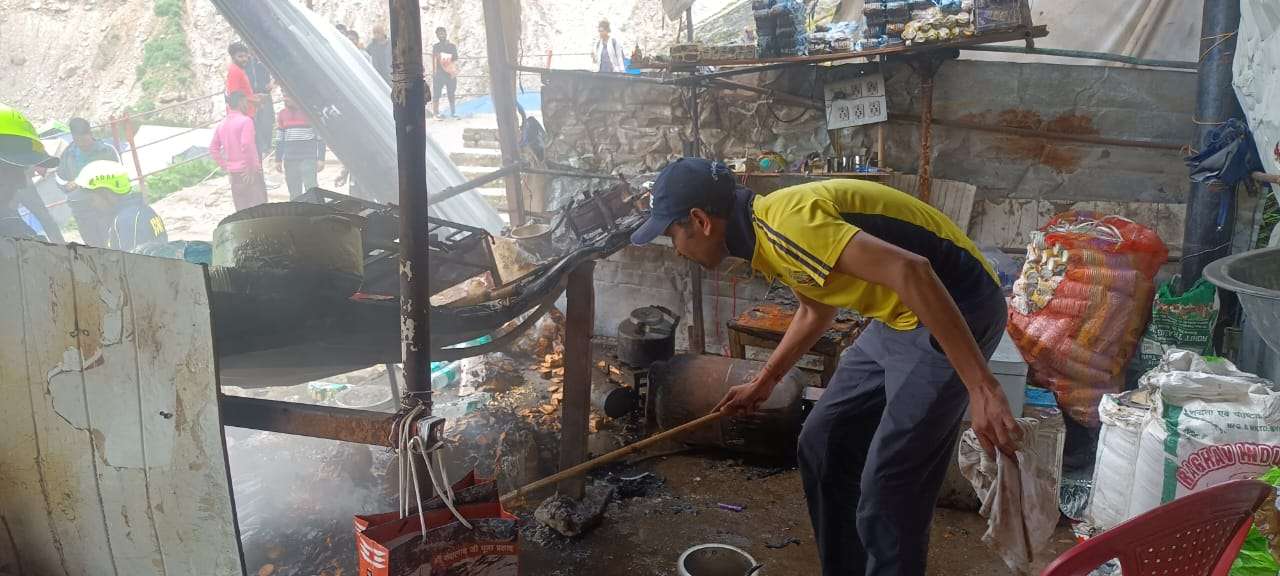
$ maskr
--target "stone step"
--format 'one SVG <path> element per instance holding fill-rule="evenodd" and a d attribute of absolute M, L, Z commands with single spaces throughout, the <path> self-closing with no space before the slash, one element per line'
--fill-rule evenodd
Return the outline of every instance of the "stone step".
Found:
<path fill-rule="evenodd" d="M 502 164 L 502 159 L 500 154 L 495 151 L 490 152 L 475 150 L 460 152 L 454 152 L 450 153 L 450 160 L 456 165 L 460 167 L 484 167 L 499 168 Z"/>
<path fill-rule="evenodd" d="M 470 181 L 490 173 L 494 171 L 494 169 L 480 167 L 458 166 L 459 169 L 466 181 Z"/>
<path fill-rule="evenodd" d="M 497 128 L 481 128 L 469 127 L 464 129 L 463 137 L 464 142 L 471 142 L 488 141 L 497 142 L 499 139 Z"/>
<path fill-rule="evenodd" d="M 471 141 L 464 141 L 464 146 L 469 149 L 488 150 L 500 150 L 500 143 L 496 140 L 489 140 Z"/>
<path fill-rule="evenodd" d="M 505 212 L 508 208 L 508 204 L 505 189 L 501 188 L 481 188 L 476 190 L 483 199 L 500 212 Z"/>

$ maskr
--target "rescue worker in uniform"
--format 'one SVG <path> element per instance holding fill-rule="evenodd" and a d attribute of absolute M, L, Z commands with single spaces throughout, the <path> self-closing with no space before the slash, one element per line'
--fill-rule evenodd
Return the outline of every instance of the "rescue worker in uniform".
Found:
<path fill-rule="evenodd" d="M 76 179 L 76 183 L 79 188 L 89 192 L 96 209 L 111 216 L 108 231 L 108 248 L 128 252 L 146 244 L 168 242 L 167 233 L 162 219 L 147 203 L 142 194 L 133 187 L 126 168 L 118 162 L 106 161 L 95 161 L 85 166 Z"/>
<path fill-rule="evenodd" d="M 0 104 L 0 237 L 36 238 L 37 234 L 23 219 L 18 210 L 18 202 L 39 204 L 30 206 L 28 210 L 44 210 L 37 194 L 34 200 L 26 200 L 27 192 L 34 193 L 30 188 L 30 171 L 57 168 L 58 159 L 48 154 L 33 125 L 22 113 L 13 108 Z"/>

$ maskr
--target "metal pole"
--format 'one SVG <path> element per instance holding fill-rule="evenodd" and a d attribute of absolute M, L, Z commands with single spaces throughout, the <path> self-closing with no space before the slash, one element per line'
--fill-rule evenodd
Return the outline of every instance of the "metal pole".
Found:
<path fill-rule="evenodd" d="M 502 0 L 483 0 L 487 53 L 491 89 L 498 128 L 499 144 L 504 167 L 519 163 L 518 138 L 519 130 L 514 90 L 515 84 L 515 72 L 509 58 L 509 49 L 504 32 L 504 22 Z M 525 219 L 519 172 L 505 175 L 504 179 L 510 219 L 512 227 L 522 225 Z"/>
<path fill-rule="evenodd" d="M 397 135 L 400 224 L 400 279 L 402 355 L 405 377 L 402 405 L 407 407 L 421 402 L 430 414 L 431 404 L 429 330 L 429 295 L 428 286 L 429 262 L 428 239 L 425 231 L 428 215 L 428 192 L 426 187 L 425 142 L 426 85 L 424 75 L 419 0 L 389 0 L 392 54 L 392 101 Z"/>
<path fill-rule="evenodd" d="M 1197 62 L 1140 58 L 1119 54 L 1101 52 L 1048 48 L 1029 48 L 1021 46 L 984 45 L 962 47 L 963 50 L 993 52 L 1042 55 L 1078 59 L 1089 59 L 1116 62 L 1140 66 L 1158 67 L 1189 70 L 1198 70 Z"/>
<path fill-rule="evenodd" d="M 935 69 L 930 62 L 922 67 L 921 88 L 921 137 L 917 195 L 923 202 L 929 203 L 931 194 L 931 138 L 933 113 L 934 73 Z"/>
<path fill-rule="evenodd" d="M 1197 133 L 1197 149 L 1205 147 L 1209 131 L 1231 118 L 1241 116 L 1241 110 L 1232 87 L 1232 66 L 1236 45 L 1236 33 L 1240 19 L 1240 0 L 1205 0 L 1203 6 L 1200 51 L 1200 62 L 1196 113 Z M 1207 264 L 1229 253 L 1232 234 L 1234 210 L 1227 209 L 1223 219 L 1223 203 L 1231 204 L 1234 191 L 1216 183 L 1211 184 L 1192 182 L 1188 199 L 1181 270 L 1181 281 L 1184 288 L 1191 285 L 1199 278 Z"/>
<path fill-rule="evenodd" d="M 689 338 L 689 347 L 691 352 L 701 354 L 706 352 L 706 334 L 702 280 L 703 271 L 699 264 L 689 261 L 692 313 Z M 691 127 L 690 142 L 685 144 L 684 156 L 701 156 L 699 89 L 700 81 L 688 84 L 689 110 L 692 122 Z M 692 8 L 686 9 L 686 41 L 692 43 L 694 39 Z"/>

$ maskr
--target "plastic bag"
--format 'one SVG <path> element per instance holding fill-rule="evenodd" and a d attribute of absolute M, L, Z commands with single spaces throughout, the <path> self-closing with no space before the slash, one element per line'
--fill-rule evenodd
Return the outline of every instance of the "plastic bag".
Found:
<path fill-rule="evenodd" d="M 1148 371 L 1155 367 L 1168 349 L 1176 348 L 1206 354 L 1212 354 L 1212 331 L 1217 320 L 1218 306 L 1215 287 L 1202 277 L 1188 290 L 1181 294 L 1175 293 L 1179 280 L 1177 276 L 1168 282 L 1161 284 L 1153 304 L 1151 321 L 1142 339 L 1139 358 L 1142 371 Z"/>
<path fill-rule="evenodd" d="M 1230 571 L 1230 576 L 1274 576 L 1280 572 L 1280 562 L 1276 561 L 1275 552 L 1277 522 L 1276 497 L 1273 491 L 1255 513 L 1253 525 Z M 1280 468 L 1273 467 L 1258 479 L 1273 486 L 1280 485 Z"/>
<path fill-rule="evenodd" d="M 1146 326 L 1151 309 L 1155 275 L 1167 257 L 1167 248 L 1154 231 L 1131 220 L 1085 212 L 1066 212 L 1054 218 L 1032 237 L 1020 278 L 1014 283 L 1010 312 L 1009 333 L 1033 371 L 1032 384 L 1053 390 L 1063 410 L 1081 425 L 1099 427 L 1098 404 L 1103 394 L 1119 392 L 1123 384 L 1125 368 Z"/>
<path fill-rule="evenodd" d="M 1091 524 L 1103 530 L 1109 529 L 1127 519 L 1128 507 L 1133 485 L 1143 428 L 1152 411 L 1150 391 L 1145 388 L 1117 394 L 1104 395 L 1099 408 L 1102 425 L 1098 440 L 1093 477 L 1093 492 L 1088 511 L 1088 519 Z"/>

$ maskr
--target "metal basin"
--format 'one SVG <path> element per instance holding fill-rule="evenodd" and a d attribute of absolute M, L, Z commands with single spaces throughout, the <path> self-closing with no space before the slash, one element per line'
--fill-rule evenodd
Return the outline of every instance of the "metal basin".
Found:
<path fill-rule="evenodd" d="M 1257 331 L 1273 350 L 1280 354 L 1280 247 L 1270 247 L 1229 256 L 1210 263 L 1202 273 L 1210 282 L 1219 287 L 1236 293 L 1250 321 L 1255 324 Z"/>
<path fill-rule="evenodd" d="M 712 543 L 695 546 L 685 551 L 679 558 L 677 568 L 680 576 L 745 576 L 751 574 L 760 574 L 753 558 L 743 550 L 729 545 Z"/>

